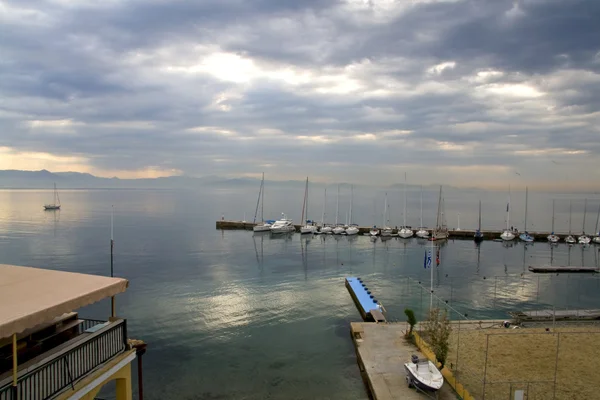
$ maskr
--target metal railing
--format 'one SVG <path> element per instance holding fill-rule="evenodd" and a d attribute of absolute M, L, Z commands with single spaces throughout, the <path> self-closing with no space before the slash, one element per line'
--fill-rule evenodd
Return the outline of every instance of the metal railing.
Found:
<path fill-rule="evenodd" d="M 18 397 L 14 397 L 11 382 L 0 388 L 0 400 L 41 400 L 50 398 L 69 387 L 74 388 L 75 383 L 98 367 L 126 350 L 127 340 L 126 320 L 118 320 L 111 323 L 95 332 L 74 347 L 60 351 L 30 371 L 21 374 L 18 378 Z M 90 321 L 86 329 L 104 321 Z"/>

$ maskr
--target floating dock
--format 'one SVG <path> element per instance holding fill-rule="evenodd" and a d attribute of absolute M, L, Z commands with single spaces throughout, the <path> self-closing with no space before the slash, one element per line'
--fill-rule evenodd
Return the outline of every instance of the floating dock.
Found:
<path fill-rule="evenodd" d="M 379 303 L 363 281 L 357 277 L 347 277 L 345 280 L 345 285 L 356 305 L 364 321 L 386 322 L 385 316 L 384 316 L 382 311 L 383 307 Z"/>
<path fill-rule="evenodd" d="M 536 273 L 596 273 L 600 272 L 597 268 L 593 267 L 577 266 L 528 266 L 529 271 Z"/>
<path fill-rule="evenodd" d="M 223 230 L 252 230 L 256 223 L 240 221 L 236 221 L 216 220 L 216 229 Z M 473 240 L 474 238 L 475 230 L 449 230 L 448 233 L 450 239 L 456 239 Z M 488 240 L 499 239 L 502 231 L 490 230 L 482 230 L 484 240 Z M 550 234 L 550 232 L 527 232 L 537 241 L 547 241 L 547 238 Z M 359 234 L 361 235 L 369 232 L 373 227 L 359 227 Z M 563 241 L 569 234 L 555 234 Z M 300 231 L 300 225 L 295 225 L 296 230 Z M 431 236 L 432 229 L 426 229 Z M 518 242 L 518 235 L 512 242 Z M 397 230 L 393 229 L 393 234 L 397 234 Z M 415 236 L 417 231 L 413 229 Z"/>
<path fill-rule="evenodd" d="M 581 321 L 600 320 L 600 309 L 590 309 L 586 310 L 542 310 L 528 311 L 510 312 L 509 314 L 518 323 L 526 321 L 532 322 L 555 321 Z"/>
<path fill-rule="evenodd" d="M 408 323 L 360 323 L 352 322 L 351 327 L 351 335 L 355 347 L 359 369 L 372 398 L 376 400 L 422 400 L 428 398 L 407 385 L 404 363 L 409 362 L 413 353 L 424 359 L 424 356 L 416 347 L 404 339 L 404 335 L 408 328 Z M 456 400 L 456 395 L 446 381 L 442 389 L 437 392 L 439 400 Z"/>

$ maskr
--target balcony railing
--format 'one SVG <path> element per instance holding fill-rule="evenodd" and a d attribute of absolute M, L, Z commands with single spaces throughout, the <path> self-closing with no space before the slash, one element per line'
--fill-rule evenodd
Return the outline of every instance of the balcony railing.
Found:
<path fill-rule="evenodd" d="M 102 321 L 85 321 L 83 330 L 93 330 L 76 337 L 71 346 L 68 341 L 64 347 L 57 351 L 50 351 L 47 357 L 19 371 L 18 380 L 18 398 L 13 397 L 12 383 L 9 382 L 0 387 L 0 400 L 38 400 L 49 399 L 61 392 L 68 387 L 74 388 L 75 383 L 103 364 L 127 349 L 127 337 L 126 320 L 120 319 L 106 324 Z M 93 327 L 100 328 L 94 331 Z"/>

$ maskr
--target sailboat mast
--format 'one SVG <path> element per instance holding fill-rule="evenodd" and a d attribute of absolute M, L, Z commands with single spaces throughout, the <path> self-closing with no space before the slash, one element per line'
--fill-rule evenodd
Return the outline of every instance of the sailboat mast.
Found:
<path fill-rule="evenodd" d="M 336 227 L 338 225 L 339 211 L 339 185 L 338 183 L 337 192 L 336 209 L 336 216 L 335 223 Z"/>
<path fill-rule="evenodd" d="M 439 229 L 440 227 L 440 220 L 441 204 L 441 200 L 442 186 L 440 186 L 438 204 L 438 210 L 436 220 L 436 229 Z"/>
<path fill-rule="evenodd" d="M 310 219 L 308 217 L 308 178 L 307 176 L 306 182 L 305 193 L 306 211 L 306 220 Z"/>
<path fill-rule="evenodd" d="M 258 211 L 259 204 L 261 199 L 261 195 L 263 188 L 263 180 L 261 180 L 261 184 L 259 189 L 259 193 L 257 199 L 257 203 L 254 217 L 253 222 L 255 224 Z"/>
<path fill-rule="evenodd" d="M 56 205 L 57 203 L 57 196 L 56 183 L 54 183 L 54 189 L 53 198 L 54 200 L 53 204 Z"/>
<path fill-rule="evenodd" d="M 301 218 L 301 226 L 304 225 L 305 222 L 304 221 L 305 211 L 307 204 L 306 205 L 307 199 L 307 194 L 308 180 L 308 176 L 306 181 L 304 198 L 303 203 Z"/>
<path fill-rule="evenodd" d="M 261 200 L 261 222 L 265 223 L 264 222 L 264 173 L 263 171 L 262 177 L 262 181 Z"/>
<path fill-rule="evenodd" d="M 552 205 L 553 203 L 552 222 L 552 234 L 554 234 L 555 218 L 555 199 L 553 199 Z"/>
<path fill-rule="evenodd" d="M 423 227 L 423 188 L 421 184 L 420 202 L 420 227 Z"/>
<path fill-rule="evenodd" d="M 595 231 L 595 233 L 599 235 L 600 236 L 598 228 L 599 227 L 600 219 L 600 205 L 599 205 L 596 224 Z"/>
<path fill-rule="evenodd" d="M 569 210 L 569 236 L 571 233 L 571 227 L 572 211 L 572 200 L 570 200 L 569 205 L 570 205 Z"/>
<path fill-rule="evenodd" d="M 324 198 L 323 209 L 322 216 L 321 227 L 324 227 L 324 218 L 325 214 L 326 198 L 326 189 L 325 187 L 324 194 Z"/>
<path fill-rule="evenodd" d="M 351 199 L 350 204 L 349 221 L 349 225 L 353 224 L 352 223 L 352 217 L 353 199 L 353 185 L 351 185 Z"/>
<path fill-rule="evenodd" d="M 406 193 L 407 175 L 405 171 L 405 175 L 404 192 L 404 202 L 403 221 L 403 227 L 406 227 L 406 204 L 407 200 Z"/>
<path fill-rule="evenodd" d="M 584 212 L 583 221 L 582 232 L 585 233 L 585 225 L 587 210 L 587 199 L 584 199 Z"/>
<path fill-rule="evenodd" d="M 507 217 L 506 221 L 507 225 L 506 228 L 507 232 L 509 230 L 510 222 L 510 207 L 511 197 L 510 184 L 509 186 L 508 190 L 508 194 L 507 213 Z"/>
<path fill-rule="evenodd" d="M 481 200 L 479 200 L 479 216 L 478 225 L 478 229 L 481 233 Z"/>
<path fill-rule="evenodd" d="M 383 223 L 382 225 L 384 229 L 386 226 L 386 219 L 387 201 L 387 191 L 385 194 L 384 208 L 383 213 Z"/>
<path fill-rule="evenodd" d="M 528 204 L 528 187 L 526 187 L 526 195 L 525 214 L 524 231 L 526 234 L 527 230 L 527 222 Z"/>

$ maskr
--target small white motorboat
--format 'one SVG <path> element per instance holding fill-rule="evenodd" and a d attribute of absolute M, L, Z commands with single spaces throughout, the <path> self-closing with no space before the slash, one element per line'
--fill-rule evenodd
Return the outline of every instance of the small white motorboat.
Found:
<path fill-rule="evenodd" d="M 262 222 L 253 227 L 253 231 L 256 232 L 263 232 L 270 231 L 272 226 L 270 223 L 266 222 Z"/>
<path fill-rule="evenodd" d="M 369 235 L 373 237 L 377 237 L 375 236 L 379 235 L 379 230 L 374 227 L 369 231 Z"/>
<path fill-rule="evenodd" d="M 434 392 L 438 390 L 443 386 L 444 380 L 443 376 L 441 373 L 432 362 L 426 359 L 420 359 L 415 354 L 411 358 L 411 362 L 404 364 L 407 374 L 406 379 L 409 387 L 415 386 L 421 390 L 429 392 Z"/>

